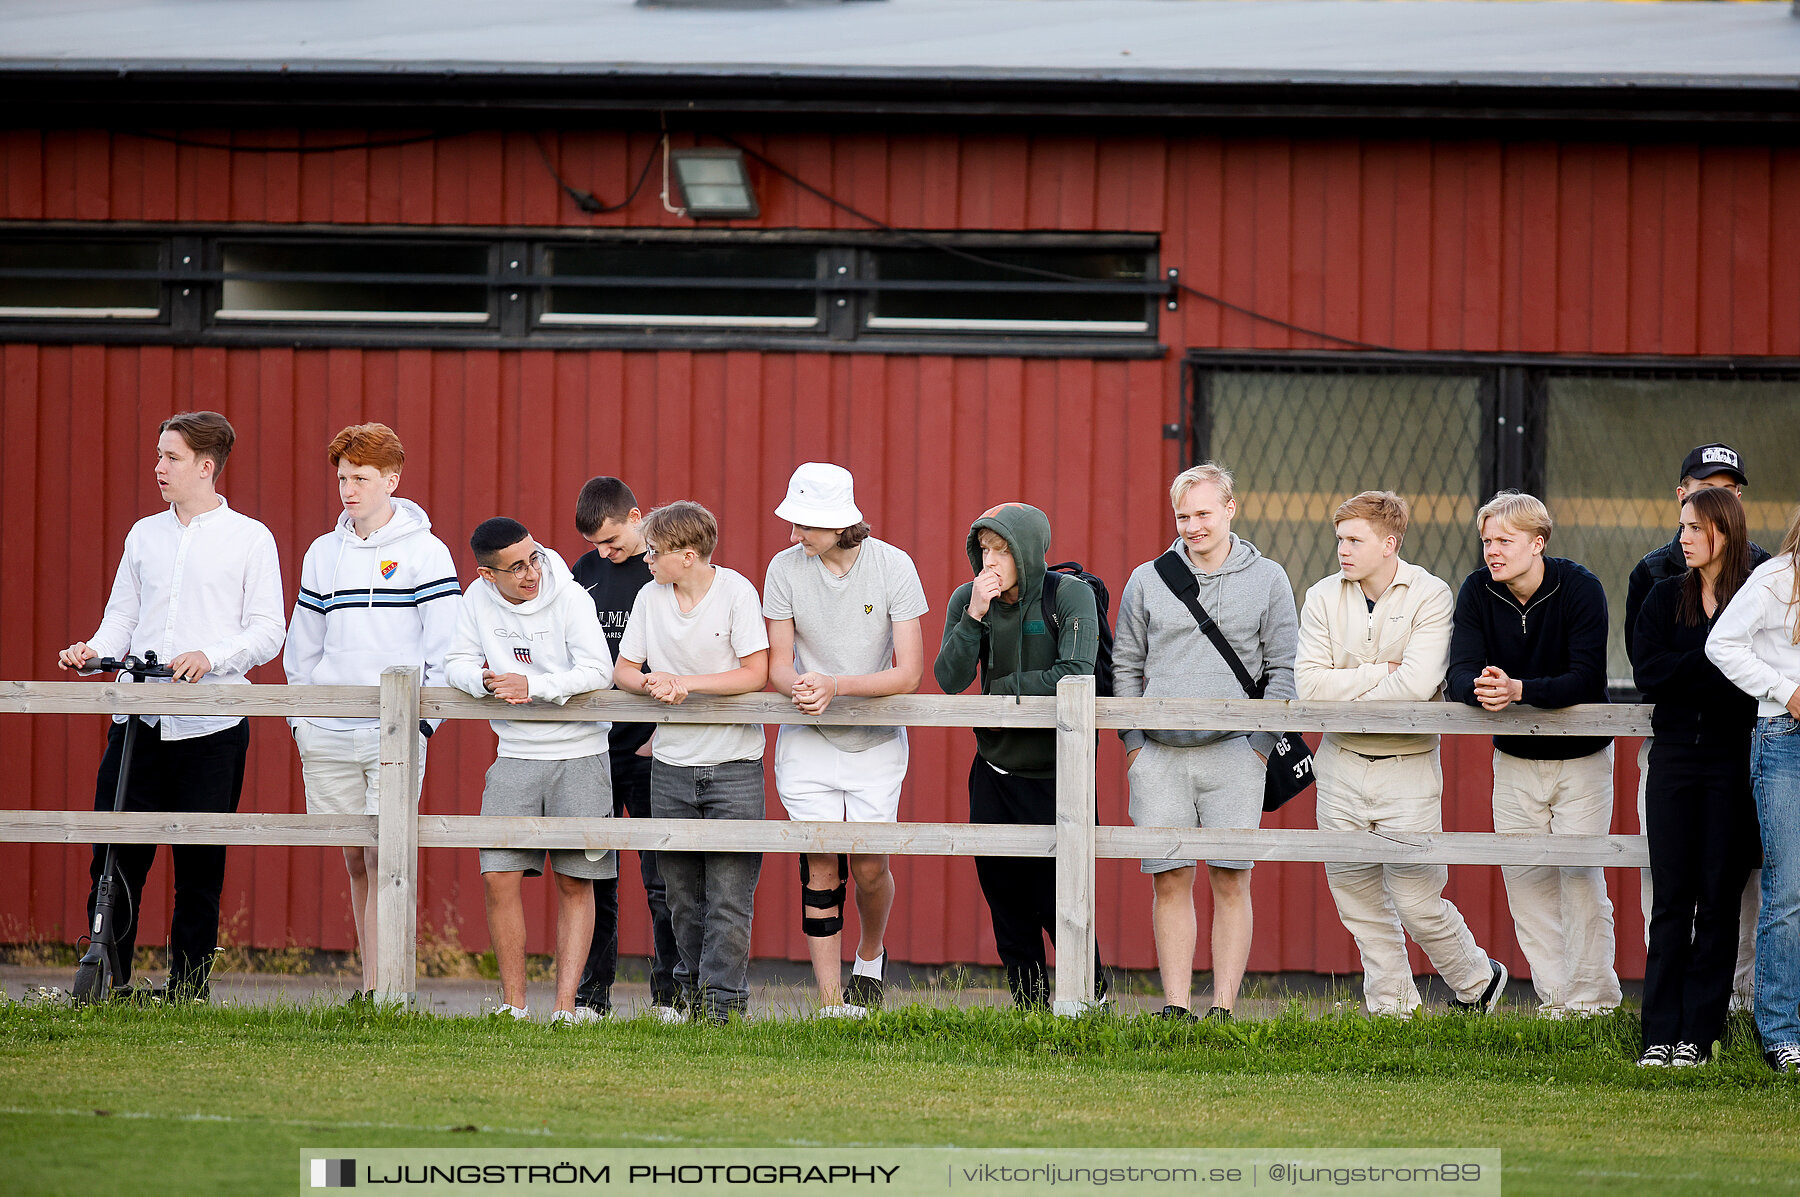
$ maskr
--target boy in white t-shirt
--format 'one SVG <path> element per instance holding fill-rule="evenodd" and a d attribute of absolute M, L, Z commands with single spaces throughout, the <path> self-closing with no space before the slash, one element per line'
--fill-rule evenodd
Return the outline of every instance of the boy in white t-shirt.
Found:
<path fill-rule="evenodd" d="M 876 697 L 916 692 L 924 672 L 920 617 L 929 609 L 914 563 L 905 552 L 873 537 L 854 501 L 852 474 L 835 464 L 805 463 L 796 470 L 777 516 L 792 523 L 792 547 L 774 556 L 767 570 L 763 613 L 769 622 L 772 681 L 805 714 L 822 715 L 838 695 Z M 859 1017 L 882 1001 L 885 926 L 894 901 L 894 884 L 885 854 L 811 854 L 801 857 L 802 929 L 808 938 L 823 1017 Z M 908 763 L 908 743 L 904 727 L 783 725 L 778 734 L 775 763 L 777 789 L 791 820 L 895 822 Z M 855 879 L 861 938 L 847 991 L 840 980 L 845 870 Z"/>
<path fill-rule="evenodd" d="M 768 642 L 754 585 L 736 571 L 710 563 L 719 536 L 714 516 L 698 503 L 680 501 L 651 512 L 641 525 L 652 582 L 639 591 L 621 641 L 615 675 L 619 688 L 677 706 L 690 694 L 733 695 L 760 692 L 768 681 Z M 658 852 L 680 958 L 674 977 L 691 1016 L 721 1023 L 745 1012 L 754 890 L 760 873 L 760 852 Z M 661 724 L 652 738 L 651 813 L 656 818 L 760 820 L 764 815 L 763 730 L 759 725 Z"/>

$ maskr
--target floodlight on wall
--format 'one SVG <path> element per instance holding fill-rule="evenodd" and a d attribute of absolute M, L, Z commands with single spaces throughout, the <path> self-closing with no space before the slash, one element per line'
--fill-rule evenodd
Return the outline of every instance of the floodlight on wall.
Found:
<path fill-rule="evenodd" d="M 686 216 L 697 219 L 755 219 L 760 212 L 743 153 L 737 149 L 720 148 L 670 149 L 667 158 Z"/>

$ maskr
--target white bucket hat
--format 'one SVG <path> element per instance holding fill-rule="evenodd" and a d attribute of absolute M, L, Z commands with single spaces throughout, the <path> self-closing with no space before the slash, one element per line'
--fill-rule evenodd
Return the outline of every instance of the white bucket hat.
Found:
<path fill-rule="evenodd" d="M 849 471 L 834 464 L 810 462 L 800 465 L 791 477 L 786 497 L 774 513 L 789 523 L 810 527 L 834 529 L 848 528 L 862 522 L 862 516 L 853 499 L 853 478 Z"/>

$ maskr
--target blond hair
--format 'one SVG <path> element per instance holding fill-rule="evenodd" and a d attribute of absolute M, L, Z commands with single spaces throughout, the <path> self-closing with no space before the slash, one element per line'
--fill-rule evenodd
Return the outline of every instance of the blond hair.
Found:
<path fill-rule="evenodd" d="M 1533 537 L 1542 536 L 1547 545 L 1553 530 L 1553 521 L 1545 504 L 1535 496 L 1514 490 L 1504 490 L 1496 493 L 1478 512 L 1476 519 L 1478 535 L 1485 535 L 1485 526 L 1490 518 L 1499 518 L 1503 524 Z"/>
<path fill-rule="evenodd" d="M 1383 537 L 1393 536 L 1397 543 L 1403 541 L 1410 519 L 1409 506 L 1404 498 L 1392 491 L 1364 491 L 1341 503 L 1333 514 L 1333 527 L 1348 520 L 1364 519 Z"/>
<path fill-rule="evenodd" d="M 1206 482 L 1215 485 L 1220 494 L 1222 502 L 1234 502 L 1234 479 L 1230 471 L 1212 460 L 1183 470 L 1172 482 L 1169 493 L 1172 506 L 1178 506 L 1188 490 L 1198 483 Z"/>
<path fill-rule="evenodd" d="M 644 518 L 641 528 L 642 537 L 661 554 L 693 549 L 703 558 L 709 558 L 717 546 L 718 526 L 713 514 L 697 502 L 682 500 L 657 508 Z"/>

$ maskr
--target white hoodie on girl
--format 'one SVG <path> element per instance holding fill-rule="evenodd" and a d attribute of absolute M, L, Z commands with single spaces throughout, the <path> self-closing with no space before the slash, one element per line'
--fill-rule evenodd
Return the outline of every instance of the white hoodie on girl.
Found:
<path fill-rule="evenodd" d="M 445 662 L 454 629 L 460 585 L 449 549 L 431 533 L 431 522 L 422 508 L 407 499 L 394 498 L 392 518 L 366 540 L 357 536 L 351 516 L 343 512 L 335 529 L 313 541 L 303 560 L 299 595 L 291 617 L 283 660 L 289 685 L 378 685 L 383 670 L 394 665 L 422 666 L 424 686 L 446 685 Z M 307 717 L 303 719 L 318 727 L 341 731 L 379 725 L 378 718 Z"/>
<path fill-rule="evenodd" d="M 593 602 L 557 553 L 544 547 L 546 563 L 538 596 L 521 604 L 510 603 L 487 578 L 477 578 L 463 595 L 446 670 L 448 683 L 476 697 L 491 697 L 483 685 L 482 670 L 525 675 L 531 700 L 563 704 L 573 695 L 612 687 L 613 662 Z M 521 721 L 497 719 L 490 722 L 499 739 L 498 756 L 540 760 L 568 760 L 607 752 L 609 721 Z"/>

